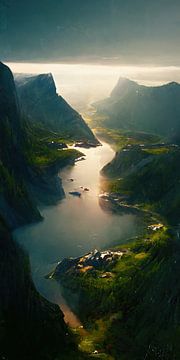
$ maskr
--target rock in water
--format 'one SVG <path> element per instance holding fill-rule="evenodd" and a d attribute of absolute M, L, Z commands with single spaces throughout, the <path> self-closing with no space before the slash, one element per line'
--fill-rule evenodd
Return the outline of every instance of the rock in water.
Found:
<path fill-rule="evenodd" d="M 70 191 L 69 194 L 77 197 L 81 197 L 82 194 L 80 192 L 76 191 Z"/>

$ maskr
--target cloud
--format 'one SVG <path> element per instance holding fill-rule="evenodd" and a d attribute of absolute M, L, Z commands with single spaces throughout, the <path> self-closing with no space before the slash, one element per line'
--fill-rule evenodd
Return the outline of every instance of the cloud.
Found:
<path fill-rule="evenodd" d="M 8 0 L 9 7 L 3 5 L 7 0 L 0 0 L 1 8 L 5 9 L 0 18 L 0 28 L 5 30 L 1 31 L 0 44 L 0 49 L 2 58 L 9 60 L 57 61 L 66 59 L 75 61 L 80 58 L 85 62 L 96 62 L 133 63 L 178 64 L 180 54 L 179 45 L 180 29 L 179 25 L 180 21 L 180 4 L 179 0 L 175 0 L 171 2 L 167 0 L 154 0 L 150 1 L 144 0 L 75 0 L 49 0 L 33 1 Z"/>

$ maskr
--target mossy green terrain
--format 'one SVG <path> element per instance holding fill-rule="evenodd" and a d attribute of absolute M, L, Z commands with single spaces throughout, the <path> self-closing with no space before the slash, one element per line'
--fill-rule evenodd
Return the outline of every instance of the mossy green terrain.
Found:
<path fill-rule="evenodd" d="M 67 272 L 58 279 L 64 286 L 64 294 L 73 310 L 77 313 L 87 330 L 87 334 L 79 337 L 79 349 L 91 356 L 119 360 L 155 360 L 159 359 L 168 360 L 178 360 L 180 356 L 179 336 L 180 322 L 180 285 L 179 276 L 180 262 L 179 229 L 178 221 L 179 217 L 180 197 L 179 147 L 168 143 L 164 144 L 161 139 L 148 134 L 124 132 L 109 129 L 105 129 L 101 132 L 101 139 L 109 141 L 117 152 L 114 160 L 103 169 L 102 174 L 107 177 L 102 183 L 102 189 L 119 198 L 124 197 L 117 206 L 123 205 L 139 209 L 148 217 L 150 222 L 154 216 L 156 223 L 146 229 L 143 235 L 137 238 L 130 240 L 123 245 L 117 246 L 116 249 L 125 251 L 122 257 L 105 269 L 91 269 L 77 273 Z"/>
<path fill-rule="evenodd" d="M 151 144 L 160 142 L 162 138 L 156 135 L 143 132 L 136 132 L 125 130 L 121 130 L 102 127 L 95 127 L 94 131 L 95 131 L 96 135 L 101 139 L 110 143 L 113 148 L 117 151 L 124 147 L 128 145 L 134 145 L 147 144 Z"/>
<path fill-rule="evenodd" d="M 180 314 L 178 302 L 179 302 L 179 290 L 180 284 L 178 274 L 178 270 L 180 266 L 179 245 L 172 230 L 165 227 L 155 233 L 150 230 L 142 237 L 131 243 L 124 244 L 123 248 L 128 249 L 122 258 L 117 261 L 115 265 L 109 267 L 108 271 L 113 275 L 109 278 L 102 278 L 103 271 L 96 270 L 74 275 L 61 277 L 61 281 L 65 287 L 65 294 L 68 298 L 68 289 L 71 293 L 71 300 L 69 300 L 72 306 L 75 299 L 79 298 L 75 308 L 90 333 L 90 334 L 82 338 L 79 345 L 81 350 L 91 354 L 96 349 L 99 354 L 104 353 L 109 355 L 109 359 L 127 359 L 142 359 L 146 356 L 147 359 L 178 359 L 180 355 L 180 349 L 177 340 L 179 333 L 179 328 Z"/>
<path fill-rule="evenodd" d="M 77 158 L 83 155 L 78 150 L 74 149 L 66 149 L 68 148 L 61 149 L 50 147 L 50 144 L 54 143 L 58 145 L 59 144 L 72 145 L 74 140 L 67 135 L 63 134 L 63 135 L 59 132 L 52 132 L 42 127 L 36 126 L 32 124 L 26 124 L 25 128 L 27 133 L 28 142 L 26 145 L 25 150 L 26 156 L 30 165 L 39 166 L 49 166 L 54 164 L 57 162 L 63 167 L 69 161 L 73 161 Z"/>
<path fill-rule="evenodd" d="M 127 152 L 119 152 L 113 162 L 107 165 L 102 171 L 110 178 L 105 183 L 104 188 L 107 192 L 127 195 L 126 200 L 127 204 L 146 209 L 148 209 L 159 214 L 168 219 L 169 222 L 173 223 L 177 223 L 180 213 L 180 193 L 179 189 L 180 177 L 180 171 L 179 164 L 180 152 L 179 147 L 171 147 L 165 146 L 165 148 L 141 149 L 130 148 Z"/>

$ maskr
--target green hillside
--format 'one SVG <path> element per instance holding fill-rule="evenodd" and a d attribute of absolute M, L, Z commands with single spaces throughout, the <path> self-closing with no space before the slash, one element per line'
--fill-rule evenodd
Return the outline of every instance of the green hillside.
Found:
<path fill-rule="evenodd" d="M 173 144 L 157 142 L 158 138 L 148 134 L 142 133 L 124 132 L 107 129 L 99 129 L 103 138 L 109 141 L 117 151 L 114 159 L 102 169 L 102 174 L 107 176 L 102 185 L 103 190 L 109 193 L 109 205 L 112 201 L 112 210 L 123 212 L 128 207 L 129 211 L 135 209 L 148 218 L 149 225 L 142 236 L 130 240 L 123 245 L 116 246 L 113 251 L 122 251 L 122 257 L 98 269 L 94 265 L 81 271 L 68 270 L 58 275 L 58 271 L 54 273 L 55 278 L 63 284 L 65 297 L 74 310 L 79 316 L 89 332 L 86 337 L 81 339 L 80 346 L 85 352 L 90 353 L 96 349 L 99 357 L 103 359 L 106 353 L 107 359 L 121 360 L 155 360 L 159 359 L 168 360 L 178 360 L 180 356 L 179 335 L 180 311 L 180 291 L 179 270 L 180 266 L 179 227 L 180 191 L 179 184 L 180 180 L 179 163 L 180 154 L 179 147 Z M 116 203 L 113 198 L 120 199 Z M 155 224 L 151 223 L 154 218 Z"/>
<path fill-rule="evenodd" d="M 147 132 L 163 136 L 168 138 L 172 141 L 179 141 L 180 137 L 180 84 L 173 82 L 160 86 L 152 87 L 145 86 L 124 78 L 120 78 L 116 86 L 113 90 L 109 98 L 106 99 L 94 104 L 96 111 L 94 118 L 94 122 L 95 126 L 99 126 L 107 128 L 120 129 L 124 129 L 134 131 L 140 131 Z"/>

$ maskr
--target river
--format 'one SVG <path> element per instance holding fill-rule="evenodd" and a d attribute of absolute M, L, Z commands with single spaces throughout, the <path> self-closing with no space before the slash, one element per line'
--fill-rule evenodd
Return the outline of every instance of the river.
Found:
<path fill-rule="evenodd" d="M 88 149 L 78 149 L 86 155 L 85 160 L 77 162 L 74 166 L 68 166 L 60 173 L 66 197 L 55 206 L 50 206 L 40 209 L 45 221 L 35 224 L 22 227 L 16 230 L 14 234 L 17 240 L 27 251 L 30 257 L 33 280 L 37 289 L 44 297 L 53 302 L 59 304 L 65 315 L 65 320 L 72 326 L 77 326 L 79 322 L 75 315 L 71 311 L 65 301 L 62 297 L 59 285 L 53 280 L 48 280 L 44 277 L 56 266 L 57 262 L 66 257 L 76 257 L 96 248 L 101 249 L 111 244 L 124 242 L 126 238 L 136 235 L 140 230 L 140 226 L 135 215 L 120 215 L 105 211 L 100 207 L 98 194 L 100 190 L 100 184 L 101 180 L 100 171 L 104 165 L 108 163 L 114 156 L 114 152 L 110 146 L 106 143 L 102 143 L 102 146 Z M 69 192 L 75 190 L 82 191 L 82 195 L 80 198 L 70 195 Z M 81 190 L 81 186 L 89 188 L 88 192 Z"/>

